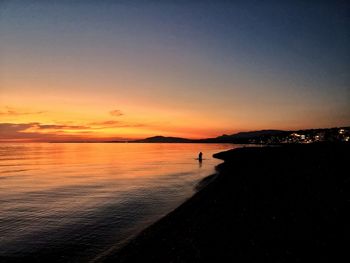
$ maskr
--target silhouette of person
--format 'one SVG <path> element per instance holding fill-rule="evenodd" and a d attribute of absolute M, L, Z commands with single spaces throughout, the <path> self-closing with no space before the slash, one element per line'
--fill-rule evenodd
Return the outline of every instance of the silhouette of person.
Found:
<path fill-rule="evenodd" d="M 202 155 L 203 155 L 201 151 L 198 156 L 199 163 L 200 162 L 202 162 Z"/>

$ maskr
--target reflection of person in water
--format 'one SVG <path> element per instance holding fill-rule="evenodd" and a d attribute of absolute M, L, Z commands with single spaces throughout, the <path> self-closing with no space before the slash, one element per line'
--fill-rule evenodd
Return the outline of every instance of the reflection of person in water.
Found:
<path fill-rule="evenodd" d="M 203 155 L 201 151 L 198 156 L 199 163 L 200 162 L 202 162 L 202 155 Z"/>

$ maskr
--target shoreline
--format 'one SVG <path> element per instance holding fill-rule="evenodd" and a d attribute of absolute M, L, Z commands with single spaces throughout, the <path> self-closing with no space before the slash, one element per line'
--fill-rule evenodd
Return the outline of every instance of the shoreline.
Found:
<path fill-rule="evenodd" d="M 179 209 L 193 198 L 197 194 L 207 187 L 210 184 L 215 181 L 219 174 L 217 167 L 223 163 L 220 163 L 214 167 L 216 172 L 203 178 L 194 186 L 194 194 L 191 196 L 177 207 L 154 222 L 143 229 L 142 229 L 125 240 L 119 243 L 98 255 L 93 259 L 88 262 L 93 263 L 110 262 L 112 256 L 113 257 L 132 243 L 141 236 L 144 235 L 144 231 L 149 231 L 148 229 L 153 227 L 174 214 L 176 214 Z M 118 261 L 112 261 L 115 262 L 120 262 Z"/>
<path fill-rule="evenodd" d="M 315 144 L 313 145 L 297 145 L 277 147 L 240 148 L 214 154 L 214 157 L 225 161 L 216 166 L 217 174 L 206 177 L 198 185 L 202 184 L 194 195 L 174 210 L 141 232 L 123 247 L 102 257 L 97 262 L 138 262 L 142 261 L 165 262 L 225 262 L 230 260 L 247 261 L 301 261 L 334 259 L 335 255 L 330 252 L 330 247 L 339 237 L 340 232 L 337 226 L 341 204 L 345 177 L 343 172 L 350 160 L 350 144 Z"/>
<path fill-rule="evenodd" d="M 122 241 L 98 255 L 96 257 L 89 261 L 89 263 L 95 263 L 104 262 L 112 255 L 113 255 L 120 252 L 119 251 L 124 249 L 124 247 L 129 245 L 129 243 L 132 243 L 134 239 L 137 239 L 141 234 L 142 236 L 143 232 L 152 227 L 160 221 L 174 213 L 183 205 L 189 201 L 191 199 L 199 192 L 207 186 L 214 181 L 219 174 L 218 172 L 215 173 L 207 176 L 201 179 L 194 187 L 194 194 L 187 199 L 177 207 L 154 222 L 142 229 L 141 229 L 132 235 L 128 238 Z M 218 165 L 214 167 L 216 168 Z"/>

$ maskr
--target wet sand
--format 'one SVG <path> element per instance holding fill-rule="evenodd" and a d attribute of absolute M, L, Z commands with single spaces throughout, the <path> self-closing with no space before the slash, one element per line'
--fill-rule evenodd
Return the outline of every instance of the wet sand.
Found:
<path fill-rule="evenodd" d="M 145 230 L 120 250 L 111 252 L 100 260 L 104 262 L 251 262 L 318 262 L 335 261 L 338 254 L 334 249 L 340 241 L 344 239 L 344 227 L 340 220 L 340 212 L 345 202 L 345 185 L 349 180 L 347 169 L 350 162 L 350 144 L 315 144 L 313 145 L 296 145 L 276 147 L 242 148 L 216 154 L 215 157 L 225 161 L 217 167 L 218 175 L 212 177 L 202 184 L 199 191 L 191 198 L 175 210 Z"/>

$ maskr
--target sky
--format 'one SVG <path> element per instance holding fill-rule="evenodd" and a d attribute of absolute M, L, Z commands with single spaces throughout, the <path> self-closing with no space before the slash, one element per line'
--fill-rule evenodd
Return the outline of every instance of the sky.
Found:
<path fill-rule="evenodd" d="M 142 138 L 158 135 L 194 138 L 204 138 L 245 131 L 265 129 L 280 129 L 287 130 L 350 126 L 350 5 L 348 1 L 102 1 L 36 1 L 0 0 L 0 141 L 119 140 Z"/>

